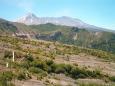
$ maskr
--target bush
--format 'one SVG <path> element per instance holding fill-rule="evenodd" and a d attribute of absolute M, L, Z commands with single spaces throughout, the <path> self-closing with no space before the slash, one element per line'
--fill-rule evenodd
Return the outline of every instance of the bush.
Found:
<path fill-rule="evenodd" d="M 34 67 L 30 67 L 29 70 L 30 72 L 38 74 L 39 73 L 45 72 L 42 70 L 42 69 Z"/>
<path fill-rule="evenodd" d="M 79 86 L 107 86 L 107 85 L 95 83 L 90 83 L 84 84 L 86 83 L 80 83 Z"/>
<path fill-rule="evenodd" d="M 13 79 L 14 75 L 12 72 L 8 71 L 1 73 L 0 76 L 0 82 L 2 80 L 11 81 Z"/>
<path fill-rule="evenodd" d="M 25 54 L 25 60 L 32 62 L 34 60 L 32 55 L 31 54 L 27 54 L 26 56 Z"/>
<path fill-rule="evenodd" d="M 33 61 L 31 64 L 31 66 L 39 68 L 45 71 L 48 71 L 48 67 L 44 61 Z"/>
<path fill-rule="evenodd" d="M 18 80 L 26 80 L 26 75 L 23 73 L 19 73 L 17 77 Z"/>
<path fill-rule="evenodd" d="M 3 81 L 0 81 L 0 86 L 16 86 L 12 83 L 8 82 L 4 80 L 5 81 L 1 80 Z"/>
<path fill-rule="evenodd" d="M 85 77 L 89 78 L 87 77 L 92 78 L 102 78 L 105 76 L 101 74 L 100 71 L 97 70 L 93 71 L 88 70 L 84 68 L 80 68 L 77 66 L 66 64 L 57 64 L 55 63 L 51 60 L 44 60 L 46 61 L 41 60 L 37 61 L 39 60 L 35 60 L 31 61 L 33 60 L 29 61 L 31 60 L 27 61 L 29 60 L 25 61 L 23 62 L 25 63 L 21 64 L 21 67 L 28 69 L 31 73 L 39 74 L 43 75 L 41 74 L 52 73 L 58 73 L 56 74 L 62 73 L 75 79 L 82 78 L 87 78 Z"/>
<path fill-rule="evenodd" d="M 64 67 L 66 74 L 70 74 L 71 71 L 73 66 L 72 66 L 68 64 L 64 66 Z"/>
<path fill-rule="evenodd" d="M 47 72 L 42 70 L 42 71 L 37 74 L 37 79 L 41 80 L 42 78 L 47 76 Z"/>
<path fill-rule="evenodd" d="M 20 66 L 27 69 L 30 67 L 30 62 L 26 61 L 25 61 L 21 63 Z"/>
<path fill-rule="evenodd" d="M 26 74 L 23 72 L 21 72 L 17 74 L 17 79 L 20 80 L 26 80 Z"/>
<path fill-rule="evenodd" d="M 79 69 L 75 67 L 74 66 L 71 70 L 71 77 L 77 79 L 78 78 L 82 78 L 86 77 L 83 72 Z"/>
<path fill-rule="evenodd" d="M 10 81 L 14 78 L 14 74 L 12 72 L 8 71 L 0 73 L 0 86 L 15 86 L 11 83 L 8 82 Z"/>
<path fill-rule="evenodd" d="M 115 82 L 115 76 L 111 76 L 113 77 L 110 77 L 110 80 L 114 82 Z"/>
<path fill-rule="evenodd" d="M 46 64 L 49 66 L 51 66 L 54 62 L 51 60 L 46 60 Z"/>
<path fill-rule="evenodd" d="M 37 75 L 41 75 L 39 76 L 43 77 L 47 76 L 47 72 L 46 71 L 43 71 Z"/>
<path fill-rule="evenodd" d="M 8 51 L 4 51 L 4 58 L 12 58 L 12 52 Z"/>
<path fill-rule="evenodd" d="M 58 65 L 56 67 L 55 73 L 65 73 L 64 65 L 62 64 Z"/>

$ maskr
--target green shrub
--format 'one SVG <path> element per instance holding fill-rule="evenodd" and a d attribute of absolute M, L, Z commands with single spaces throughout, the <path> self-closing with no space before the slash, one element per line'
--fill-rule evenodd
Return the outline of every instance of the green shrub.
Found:
<path fill-rule="evenodd" d="M 82 83 L 78 85 L 81 86 L 108 86 L 106 85 L 93 83 L 90 83 L 86 84 Z"/>
<path fill-rule="evenodd" d="M 4 80 L 0 81 L 0 86 L 15 86 L 13 83 L 5 81 L 6 80 L 2 81 Z"/>
<path fill-rule="evenodd" d="M 20 80 L 26 80 L 26 74 L 23 72 L 21 72 L 17 74 L 17 79 Z"/>
<path fill-rule="evenodd" d="M 62 64 L 58 65 L 56 67 L 55 73 L 65 73 L 64 65 Z"/>
<path fill-rule="evenodd" d="M 2 80 L 11 81 L 13 79 L 14 75 L 11 71 L 8 71 L 0 73 L 0 82 Z"/>
<path fill-rule="evenodd" d="M 4 58 L 12 58 L 12 52 L 10 51 L 4 51 Z"/>
<path fill-rule="evenodd" d="M 48 69 L 48 68 L 47 64 L 43 61 L 33 61 L 31 64 L 31 66 L 33 66 L 41 69 L 45 71 L 49 70 Z"/>
<path fill-rule="evenodd" d="M 30 62 L 26 61 L 23 62 L 19 65 L 23 68 L 24 68 L 28 69 L 30 66 Z"/>
<path fill-rule="evenodd" d="M 70 74 L 71 70 L 72 70 L 73 66 L 72 66 L 68 64 L 67 63 L 64 67 L 66 74 Z"/>
<path fill-rule="evenodd" d="M 51 66 L 54 62 L 51 60 L 46 60 L 46 64 L 49 66 Z"/>
<path fill-rule="evenodd" d="M 110 80 L 114 82 L 115 82 L 115 76 L 111 76 L 113 77 L 110 77 Z"/>
<path fill-rule="evenodd" d="M 34 60 L 32 55 L 30 53 L 26 55 L 25 56 L 25 60 L 32 62 Z"/>
<path fill-rule="evenodd" d="M 42 70 L 42 71 L 37 74 L 37 79 L 41 80 L 42 78 L 47 76 L 47 72 Z"/>
<path fill-rule="evenodd" d="M 77 78 L 75 79 L 79 78 L 86 77 L 85 76 L 84 73 L 82 73 L 83 72 L 79 69 L 75 67 L 74 66 L 71 70 L 71 77 L 73 78 Z M 82 77 L 81 77 L 81 73 L 82 75 Z"/>
<path fill-rule="evenodd" d="M 30 72 L 38 74 L 39 73 L 45 72 L 42 70 L 42 69 L 34 67 L 30 67 L 29 70 Z"/>
<path fill-rule="evenodd" d="M 9 82 L 14 78 L 14 74 L 12 72 L 8 71 L 0 73 L 0 86 L 15 86 L 11 83 Z"/>
<path fill-rule="evenodd" d="M 47 76 L 47 72 L 46 71 L 43 71 L 37 75 L 40 75 L 42 77 L 46 77 Z"/>

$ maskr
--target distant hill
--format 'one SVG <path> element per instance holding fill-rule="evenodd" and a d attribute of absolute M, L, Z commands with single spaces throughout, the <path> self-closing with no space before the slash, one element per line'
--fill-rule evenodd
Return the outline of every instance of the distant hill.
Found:
<path fill-rule="evenodd" d="M 24 34 L 28 37 L 32 39 L 38 39 L 52 41 L 57 41 L 62 43 L 75 45 L 85 47 L 98 49 L 108 51 L 113 53 L 114 51 L 115 53 L 115 33 L 110 32 L 106 31 L 98 31 L 100 30 L 95 31 L 83 28 L 75 27 L 65 26 L 59 25 L 55 25 L 50 23 L 37 25 L 26 25 L 21 23 L 11 22 L 1 19 L 0 20 L 0 26 L 1 36 L 4 32 L 6 34 L 4 35 L 10 34 L 10 35 L 18 33 L 21 34 L 25 35 Z"/>
<path fill-rule="evenodd" d="M 7 33 L 12 33 L 17 31 L 17 27 L 14 25 L 13 24 L 13 23 L 0 18 L 0 33 L 3 33 L 1 34 L 5 33 L 9 34 Z"/>
<path fill-rule="evenodd" d="M 52 41 L 57 41 L 68 44 L 73 44 L 79 46 L 91 48 L 94 48 L 104 50 L 111 52 L 115 52 L 115 33 L 108 32 L 104 31 L 92 31 L 84 29 L 80 29 L 76 27 L 72 27 L 62 26 L 50 24 L 45 24 L 41 25 L 31 25 L 30 27 L 34 29 L 38 30 L 39 33 L 41 33 L 35 36 L 39 39 L 42 39 Z"/>

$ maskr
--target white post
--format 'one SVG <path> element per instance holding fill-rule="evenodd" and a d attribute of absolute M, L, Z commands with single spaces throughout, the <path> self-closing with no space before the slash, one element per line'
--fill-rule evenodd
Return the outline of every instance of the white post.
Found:
<path fill-rule="evenodd" d="M 15 58 L 14 60 L 14 50 L 13 52 L 13 59 L 12 59 L 14 63 Z"/>
<path fill-rule="evenodd" d="M 7 61 L 6 66 L 7 68 L 9 65 Z"/>

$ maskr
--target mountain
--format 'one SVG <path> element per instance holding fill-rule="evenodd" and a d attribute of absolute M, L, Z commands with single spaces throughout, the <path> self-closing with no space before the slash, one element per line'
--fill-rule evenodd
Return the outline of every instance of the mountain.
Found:
<path fill-rule="evenodd" d="M 79 19 L 69 17 L 65 16 L 59 17 L 38 17 L 34 14 L 32 13 L 30 13 L 26 14 L 26 15 L 22 17 L 17 19 L 15 22 L 27 24 L 25 25 L 35 25 L 44 24 L 51 23 L 57 25 L 70 26 L 75 27 L 89 29 L 87 30 L 100 31 L 102 30 L 106 31 L 106 29 L 94 26 L 95 25 L 91 25 L 84 22 Z"/>
<path fill-rule="evenodd" d="M 37 24 L 38 22 L 38 17 L 35 15 L 31 13 L 28 13 L 28 14 L 16 20 L 18 21 L 15 22 L 23 23 L 29 25 Z"/>

